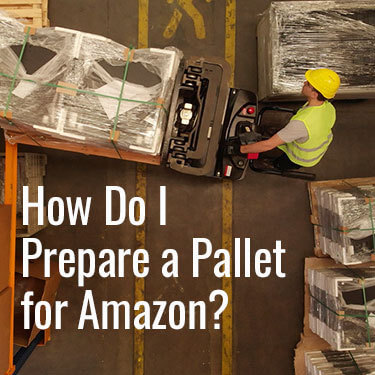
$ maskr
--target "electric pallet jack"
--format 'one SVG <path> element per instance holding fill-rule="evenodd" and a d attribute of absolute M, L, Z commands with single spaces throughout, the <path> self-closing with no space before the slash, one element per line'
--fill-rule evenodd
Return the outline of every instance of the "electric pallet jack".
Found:
<path fill-rule="evenodd" d="M 179 172 L 199 176 L 205 176 L 238 180 L 243 179 L 249 166 L 253 171 L 260 173 L 276 174 L 281 176 L 311 180 L 315 179 L 315 175 L 298 171 L 282 171 L 275 168 L 260 169 L 256 167 L 251 155 L 239 153 L 239 145 L 253 143 L 268 137 L 264 134 L 263 116 L 266 111 L 278 111 L 294 113 L 291 109 L 276 107 L 265 107 L 258 111 L 258 100 L 256 94 L 251 91 L 229 87 L 230 67 L 224 60 L 217 58 L 206 59 L 200 58 L 192 58 L 184 62 L 180 69 L 173 91 L 167 129 L 165 135 L 162 156 L 165 163 L 170 168 Z"/>

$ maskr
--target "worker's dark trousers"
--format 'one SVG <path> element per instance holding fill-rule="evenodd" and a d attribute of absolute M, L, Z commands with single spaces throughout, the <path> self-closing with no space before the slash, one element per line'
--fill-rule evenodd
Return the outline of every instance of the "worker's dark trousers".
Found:
<path fill-rule="evenodd" d="M 287 154 L 283 153 L 282 155 L 273 160 L 273 163 L 274 167 L 280 170 L 284 171 L 293 169 L 293 170 L 302 168 L 301 167 L 301 166 L 293 162 L 288 158 Z"/>

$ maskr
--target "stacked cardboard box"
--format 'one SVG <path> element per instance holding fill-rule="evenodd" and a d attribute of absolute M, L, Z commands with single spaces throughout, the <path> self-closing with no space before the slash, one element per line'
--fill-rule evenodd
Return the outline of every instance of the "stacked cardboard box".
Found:
<path fill-rule="evenodd" d="M 32 327 L 29 329 L 24 329 L 24 310 L 21 302 L 24 298 L 24 294 L 28 291 L 34 291 L 34 301 L 46 301 L 53 305 L 61 277 L 59 273 L 57 262 L 51 262 L 51 277 L 45 277 L 44 272 L 44 260 L 38 260 L 31 262 L 29 266 L 29 277 L 23 277 L 23 264 L 21 258 L 13 259 L 14 254 L 11 254 L 11 205 L 0 205 L 0 312 L 0 374 L 6 374 L 10 370 L 13 363 L 13 358 L 10 358 L 10 349 L 14 344 L 27 347 L 40 331 L 33 322 L 34 311 L 31 312 Z M 13 341 L 11 338 L 12 319 L 14 322 L 14 330 Z M 14 290 L 14 295 L 12 292 L 13 284 L 10 279 L 15 277 Z M 44 321 L 45 317 L 42 312 L 41 320 Z M 48 333 L 44 336 L 48 339 Z"/>
<path fill-rule="evenodd" d="M 26 347 L 31 343 L 40 331 L 35 324 L 34 320 L 35 318 L 35 304 L 32 308 L 30 313 L 31 319 L 31 326 L 28 330 L 24 328 L 24 309 L 21 303 L 23 301 L 25 293 L 32 290 L 34 293 L 33 299 L 36 303 L 40 301 L 47 301 L 52 307 L 55 300 L 61 277 L 59 273 L 58 263 L 54 262 L 51 263 L 51 277 L 45 277 L 44 272 L 44 261 L 39 259 L 29 263 L 29 277 L 23 277 L 23 268 L 22 259 L 17 259 L 15 269 L 15 282 L 14 305 L 14 344 Z M 45 311 L 43 310 L 41 314 L 41 319 L 44 323 L 45 315 Z"/>
<path fill-rule="evenodd" d="M 47 225 L 47 221 L 44 219 L 44 225 L 38 225 L 38 217 L 36 208 L 30 208 L 29 213 L 29 225 L 25 226 L 22 223 L 23 186 L 29 186 L 29 200 L 32 202 L 38 202 L 38 186 L 44 186 L 44 177 L 46 173 L 46 169 L 47 159 L 46 155 L 30 153 L 21 153 L 18 155 L 17 174 L 17 237 L 27 237 L 31 236 L 42 229 Z M 4 156 L 0 156 L 0 203 L 4 201 L 4 167 L 5 161 Z"/>

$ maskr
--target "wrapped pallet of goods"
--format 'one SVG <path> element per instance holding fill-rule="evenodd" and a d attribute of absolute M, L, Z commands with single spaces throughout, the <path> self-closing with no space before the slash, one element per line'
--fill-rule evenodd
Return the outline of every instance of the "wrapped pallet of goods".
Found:
<path fill-rule="evenodd" d="M 315 357 L 321 358 L 321 352 L 330 353 L 334 351 L 342 353 L 359 353 L 372 353 L 374 349 L 375 331 L 373 322 L 374 316 L 374 282 L 373 275 L 375 271 L 371 263 L 350 266 L 350 267 L 339 264 L 329 258 L 310 257 L 305 259 L 304 308 L 304 322 L 300 340 L 295 349 L 294 363 L 295 367 L 295 375 L 301 375 L 320 374 L 320 372 L 310 372 L 314 367 L 309 367 L 307 353 L 313 352 Z M 341 370 L 335 368 L 333 373 L 339 375 Z M 348 362 L 351 367 L 353 362 Z"/>
<path fill-rule="evenodd" d="M 305 355 L 306 365 L 306 375 L 346 375 L 350 374 L 363 375 L 375 373 L 375 350 L 357 350 L 352 352 L 348 351 L 338 351 L 326 350 L 324 351 L 307 352 Z"/>
<path fill-rule="evenodd" d="M 311 220 L 314 225 L 314 229 L 316 250 L 321 252 L 330 256 L 338 262 L 347 265 L 364 263 L 374 260 L 375 244 L 375 178 L 360 178 L 354 179 L 319 181 L 309 183 L 309 188 L 311 208 L 312 213 Z"/>
<path fill-rule="evenodd" d="M 349 350 L 364 349 L 374 347 L 375 341 L 375 328 L 374 324 L 375 314 L 375 269 L 371 268 L 358 268 L 354 269 L 346 268 L 331 268 L 327 269 L 309 269 L 308 276 L 310 300 L 309 323 L 310 329 L 329 343 L 334 350 Z"/>
<path fill-rule="evenodd" d="M 160 164 L 160 154 L 171 96 L 182 53 L 175 49 L 145 49 L 137 50 L 125 47 L 104 37 L 62 28 L 45 28 L 32 30 L 10 17 L 0 16 L 0 47 L 2 58 L 0 62 L 0 100 L 3 104 L 1 127 L 5 129 L 6 139 L 12 143 L 21 143 L 111 157 Z"/>
<path fill-rule="evenodd" d="M 375 4 L 373 0 L 348 1 L 336 0 L 328 1 L 290 1 L 272 2 L 267 11 L 262 15 L 257 27 L 258 55 L 258 94 L 260 100 L 279 100 L 302 99 L 301 90 L 302 84 L 305 80 L 304 74 L 306 70 L 317 68 L 330 68 L 338 73 L 342 83 L 336 98 L 375 98 L 375 51 L 373 47 L 375 43 Z"/>

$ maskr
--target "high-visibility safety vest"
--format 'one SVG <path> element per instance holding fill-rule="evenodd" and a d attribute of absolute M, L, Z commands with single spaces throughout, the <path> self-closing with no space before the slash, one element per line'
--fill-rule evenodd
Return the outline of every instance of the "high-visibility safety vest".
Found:
<path fill-rule="evenodd" d="M 308 107 L 307 104 L 298 111 L 290 120 L 300 120 L 305 124 L 309 137 L 307 141 L 302 143 L 299 143 L 295 141 L 278 146 L 282 150 L 284 151 L 292 162 L 305 167 L 311 167 L 317 164 L 321 159 L 327 150 L 333 138 L 333 135 L 331 131 L 336 119 L 336 112 L 334 107 L 330 102 L 326 101 L 321 105 Z"/>

